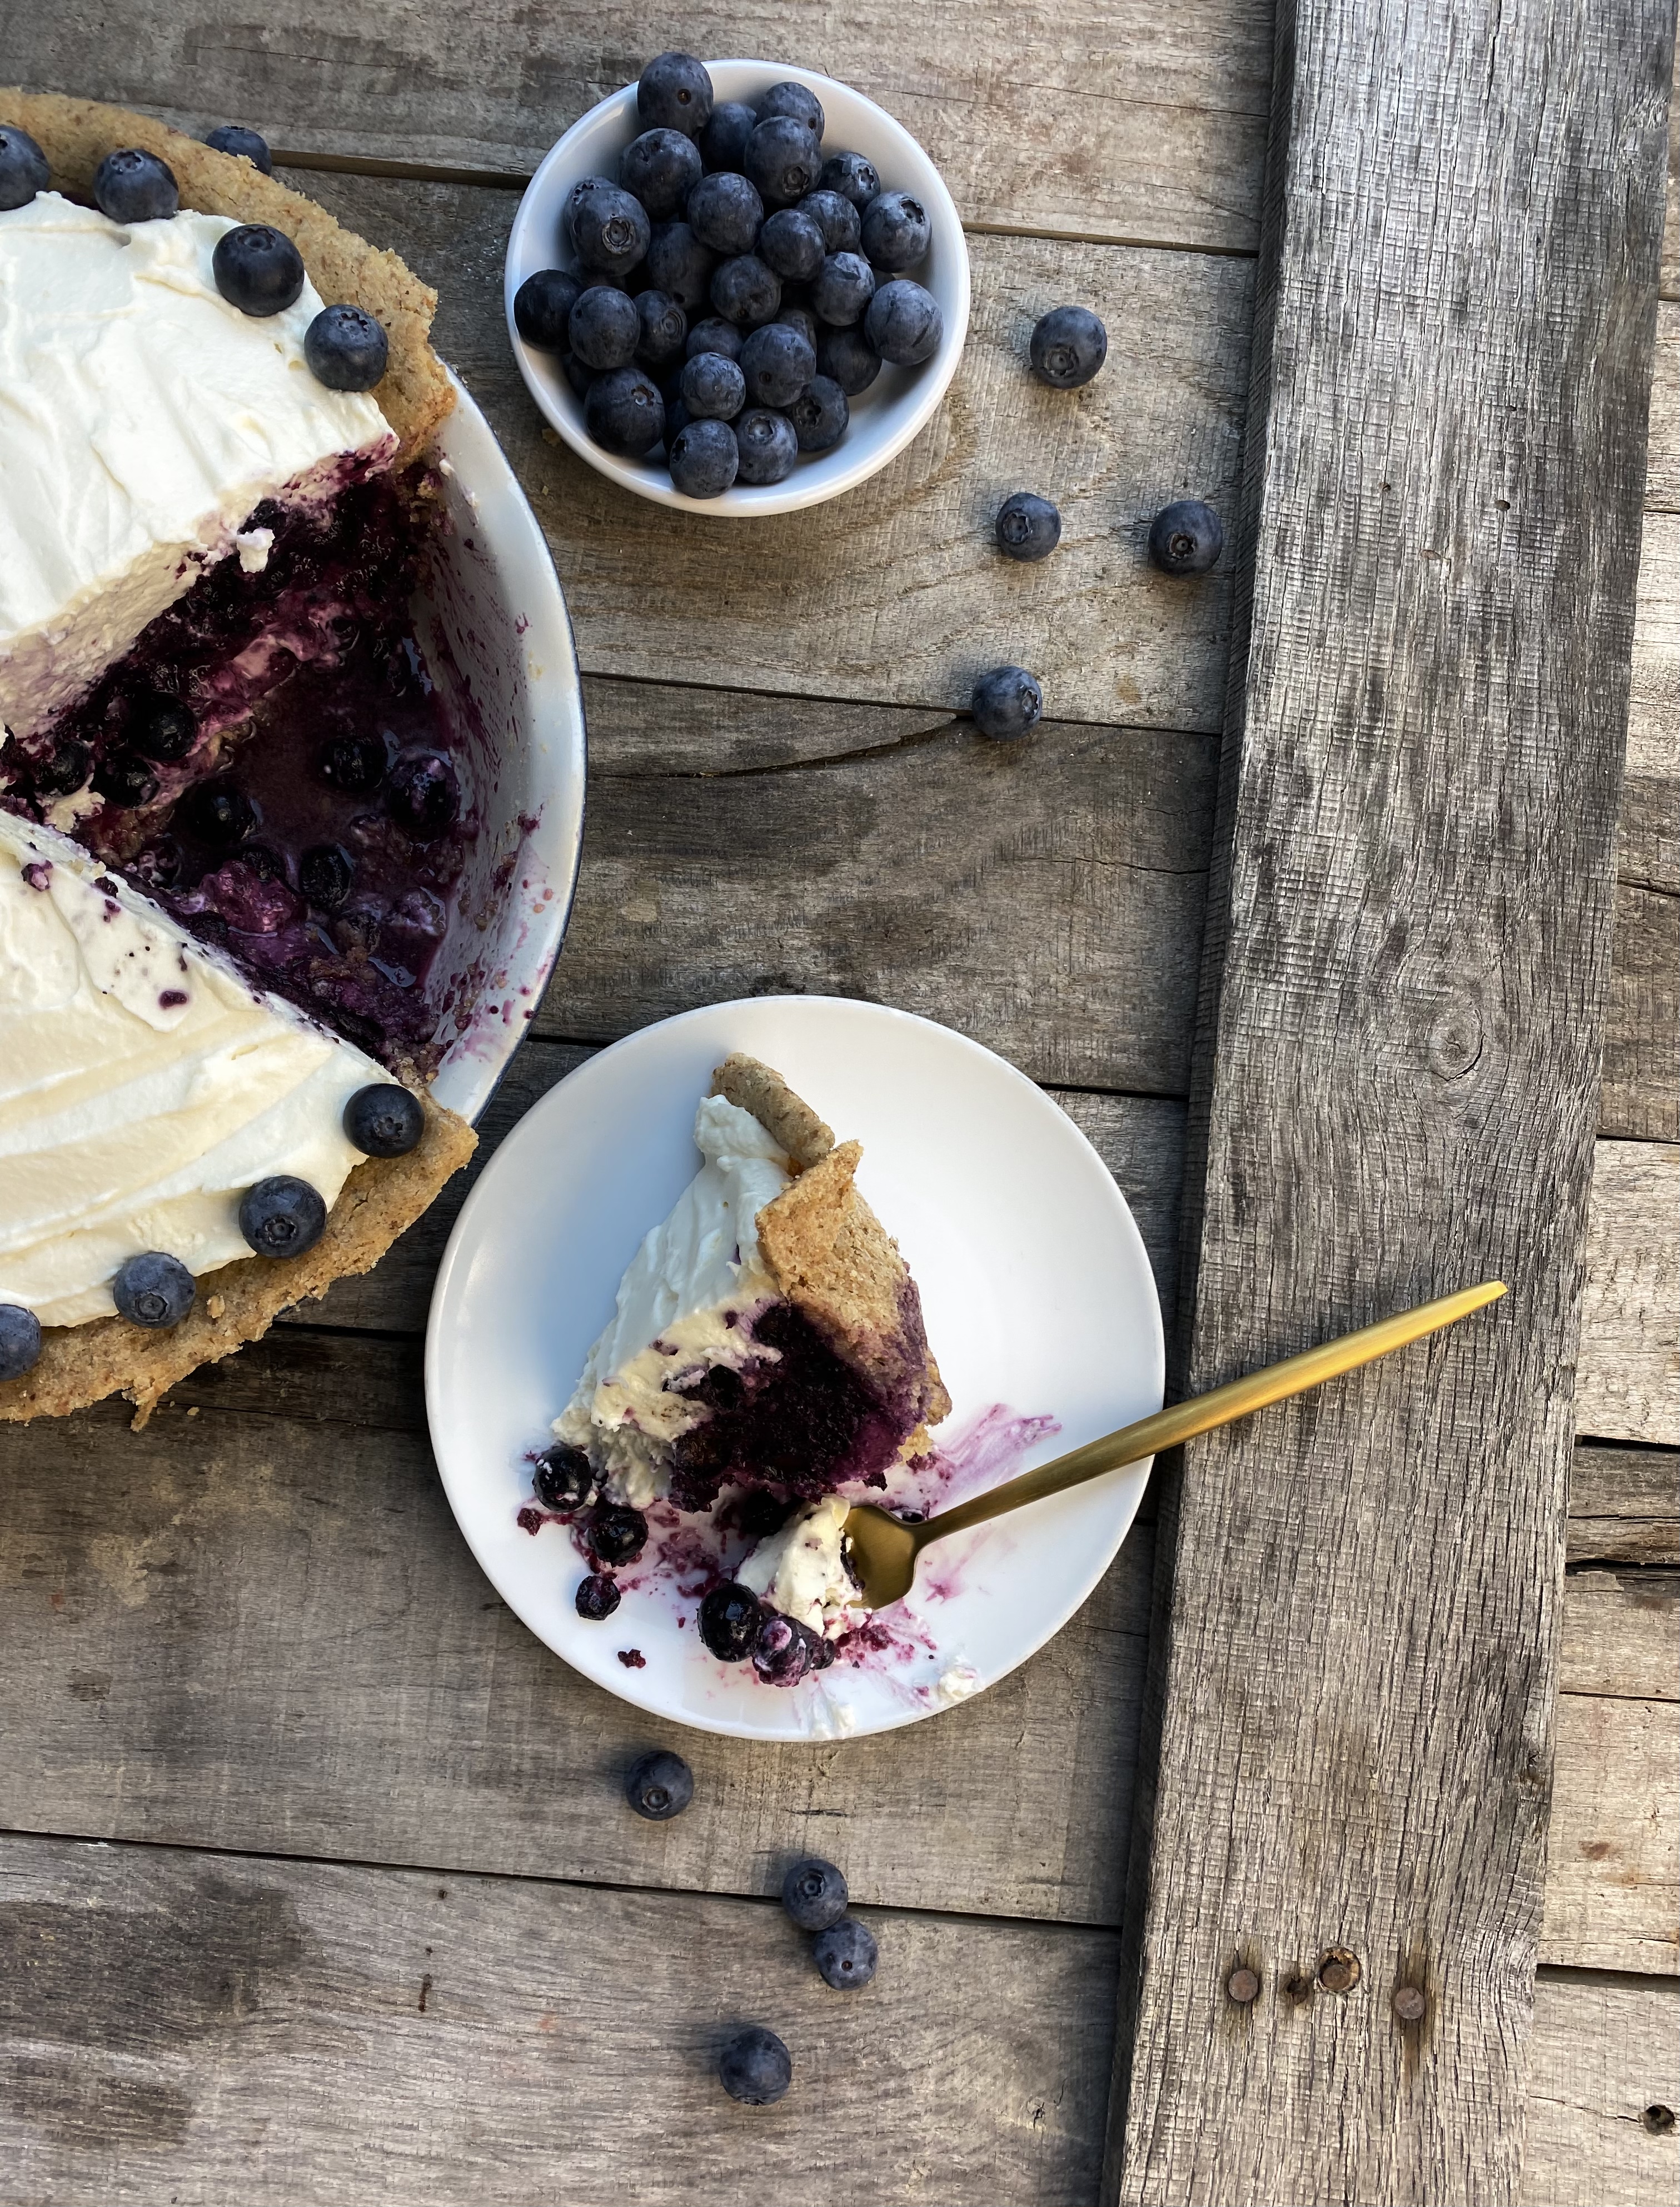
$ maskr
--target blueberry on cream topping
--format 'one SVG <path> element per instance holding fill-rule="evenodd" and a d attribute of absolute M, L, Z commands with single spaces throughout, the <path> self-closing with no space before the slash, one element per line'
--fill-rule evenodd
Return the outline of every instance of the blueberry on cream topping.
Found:
<path fill-rule="evenodd" d="M 228 302 L 249 317 L 261 320 L 291 307 L 302 294 L 306 274 L 302 260 L 291 239 L 271 224 L 237 225 L 220 236 L 212 251 L 212 271 L 218 290 Z"/>
<path fill-rule="evenodd" d="M 99 210 L 113 222 L 129 224 L 170 219 L 179 209 L 179 189 L 173 171 L 159 157 L 140 148 L 125 148 L 109 153 L 99 162 L 93 178 L 93 194 Z"/>
<path fill-rule="evenodd" d="M 39 144 L 30 135 L 12 124 L 0 124 L 0 212 L 26 206 L 40 192 L 47 188 L 50 175 L 49 165 Z"/>

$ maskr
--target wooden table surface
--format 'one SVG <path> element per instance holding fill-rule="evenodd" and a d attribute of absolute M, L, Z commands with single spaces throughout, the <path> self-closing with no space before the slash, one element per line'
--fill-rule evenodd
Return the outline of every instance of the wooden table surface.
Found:
<path fill-rule="evenodd" d="M 547 532 L 576 625 L 590 732 L 589 816 L 576 915 L 542 1008 L 485 1121 L 478 1167 L 534 1099 L 604 1043 L 693 1003 L 786 989 L 870 996 L 940 1019 L 1001 1051 L 1054 1092 L 1126 1189 L 1175 1319 L 1181 1194 L 1235 598 L 1229 571 L 1186 590 L 1139 556 L 1152 512 L 1187 491 L 1238 510 L 1273 57 L 1271 11 L 1256 0 L 818 9 L 774 0 L 673 9 L 301 0 L 271 18 L 228 0 L 99 0 L 75 13 L 0 7 L 0 79 L 137 105 L 194 131 L 238 118 L 268 135 L 288 180 L 436 285 L 436 343 L 486 409 Z M 653 1726 L 551 1658 L 493 1597 L 453 1526 L 427 1450 L 419 1358 L 431 1276 L 470 1172 L 376 1269 L 180 1387 L 140 1434 L 117 1405 L 0 1438 L 0 2198 L 9 2202 L 593 2202 L 1089 2203 L 1103 2188 L 1130 1830 L 1151 1621 L 1151 1511 L 1083 1613 L 1037 1658 L 978 1702 L 886 1738 L 805 1749 L 755 1747 Z M 854 82 L 900 117 L 943 167 L 969 231 L 976 308 L 962 368 L 933 427 L 847 499 L 746 529 L 634 502 L 577 462 L 541 423 L 509 356 L 499 303 L 502 256 L 522 182 L 562 129 L 666 44 L 785 57 Z M 1593 1161 L 1551 1821 L 1521 2197 L 1540 2207 L 1669 2202 L 1680 2171 L 1680 1984 L 1677 1984 L 1677 1275 L 1680 1273 L 1680 273 L 1672 206 L 1664 262 L 1599 1139 Z M 816 1983 L 772 1899 L 785 1861 L 807 1849 L 839 1859 L 882 1944 L 876 1985 L 841 2000 Z M 1071 400 L 1026 379 L 1025 332 L 1064 298 L 1094 306 L 1112 336 L 1106 373 Z M 708 2067 L 720 2030 L 749 2016 L 784 2033 L 798 2083 L 774 2112 L 733 2108 Z M 1051 716 L 1030 747 L 986 746 L 960 715 L 976 669 L 1008 657 L 1041 674 Z M 668 1827 L 631 1818 L 618 1791 L 628 1760 L 651 1743 L 677 1745 L 696 1768 L 694 1805 Z M 1018 569 L 989 547 L 996 503 L 1023 486 L 1057 497 L 1066 530 L 1055 560 Z"/>

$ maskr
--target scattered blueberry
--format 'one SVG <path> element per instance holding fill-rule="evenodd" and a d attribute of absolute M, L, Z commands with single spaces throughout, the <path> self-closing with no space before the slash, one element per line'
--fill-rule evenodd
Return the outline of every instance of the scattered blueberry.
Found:
<path fill-rule="evenodd" d="M 726 1582 L 709 1589 L 698 1606 L 697 1627 L 703 1645 L 721 1662 L 742 1662 L 750 1655 L 766 1614 L 756 1595 L 738 1582 Z"/>
<path fill-rule="evenodd" d="M 657 128 L 643 132 L 625 151 L 619 164 L 619 183 L 639 200 L 651 221 L 664 222 L 680 215 L 685 198 L 703 173 L 701 152 L 691 136 L 670 128 Z"/>
<path fill-rule="evenodd" d="M 679 220 L 653 228 L 645 262 L 651 284 L 674 299 L 690 314 L 706 305 L 717 256 L 698 239 L 689 223 Z"/>
<path fill-rule="evenodd" d="M 386 331 L 376 318 L 362 308 L 348 303 L 337 303 L 325 308 L 309 322 L 302 343 L 307 365 L 318 381 L 334 392 L 357 392 L 371 390 L 381 381 L 388 366 L 389 349 Z"/>
<path fill-rule="evenodd" d="M 798 1621 L 774 1610 L 766 1612 L 751 1652 L 753 1669 L 763 1684 L 792 1688 L 812 1669 L 812 1635 Z"/>
<path fill-rule="evenodd" d="M 860 214 L 881 191 L 880 177 L 874 165 L 858 153 L 842 150 L 827 156 L 818 178 L 818 189 L 843 196 Z"/>
<path fill-rule="evenodd" d="M 238 1221 L 242 1235 L 257 1254 L 273 1259 L 295 1259 L 314 1247 L 325 1229 L 328 1213 L 323 1198 L 313 1186 L 296 1175 L 279 1175 L 260 1181 L 247 1191 L 238 1207 Z"/>
<path fill-rule="evenodd" d="M 628 273 L 647 254 L 651 240 L 651 227 L 648 215 L 634 195 L 615 185 L 593 189 L 577 200 L 571 223 L 574 250 L 583 269 L 622 276 Z"/>
<path fill-rule="evenodd" d="M 31 778 L 37 795 L 48 798 L 75 793 L 87 782 L 93 763 L 91 751 L 71 738 L 60 738 L 45 757 L 32 762 Z"/>
<path fill-rule="evenodd" d="M 739 456 L 734 432 L 725 421 L 697 418 L 685 423 L 668 444 L 669 470 L 673 487 L 684 496 L 702 499 L 720 496 L 733 484 L 738 471 Z"/>
<path fill-rule="evenodd" d="M 619 1587 L 611 1576 L 590 1572 L 579 1582 L 575 1599 L 575 1606 L 579 1616 L 589 1621 L 603 1621 L 618 1609 L 622 1598 Z"/>
<path fill-rule="evenodd" d="M 419 1099 L 408 1089 L 393 1082 L 368 1085 L 354 1093 L 346 1104 L 343 1118 L 344 1132 L 353 1146 L 367 1156 L 391 1158 L 409 1154 L 417 1147 L 424 1131 L 425 1114 Z"/>
<path fill-rule="evenodd" d="M 814 309 L 820 320 L 835 327 L 857 325 L 870 306 L 876 281 L 869 263 L 858 253 L 845 251 L 826 256 L 815 278 L 811 293 Z"/>
<path fill-rule="evenodd" d="M 127 148 L 105 154 L 95 171 L 92 192 L 97 206 L 111 220 L 123 224 L 172 218 L 180 206 L 176 179 L 167 164 L 155 155 L 139 148 Z"/>
<path fill-rule="evenodd" d="M 585 1507 L 596 1498 L 596 1477 L 586 1451 L 558 1443 L 538 1456 L 533 1468 L 533 1489 L 543 1507 L 558 1511 L 571 1511 Z"/>
<path fill-rule="evenodd" d="M 739 170 L 744 158 L 746 141 L 759 118 L 752 107 L 744 103 L 732 101 L 717 103 L 699 139 L 700 149 L 706 171 Z"/>
<path fill-rule="evenodd" d="M 152 1252 L 131 1256 L 117 1269 L 111 1290 L 118 1313 L 131 1323 L 151 1330 L 175 1326 L 189 1313 L 196 1294 L 194 1276 L 180 1260 L 166 1253 Z"/>
<path fill-rule="evenodd" d="M 12 124 L 0 125 L 0 211 L 8 211 L 29 204 L 39 192 L 49 188 L 50 167 L 39 146 L 30 135 Z"/>
<path fill-rule="evenodd" d="M 639 293 L 634 302 L 640 327 L 636 356 L 655 368 L 683 359 L 687 332 L 687 318 L 682 307 L 668 295 L 654 288 Z"/>
<path fill-rule="evenodd" d="M 649 1821 L 667 1821 L 679 1815 L 691 1803 L 695 1787 L 691 1769 L 681 1757 L 670 1750 L 653 1750 L 638 1758 L 625 1775 L 625 1790 L 628 1803 L 637 1815 Z"/>
<path fill-rule="evenodd" d="M 739 457 L 738 480 L 743 485 L 761 487 L 776 484 L 790 475 L 798 458 L 798 443 L 792 425 L 783 414 L 762 409 L 751 409 L 740 415 L 733 423 Z"/>
<path fill-rule="evenodd" d="M 1216 565 L 1224 544 L 1223 525 L 1217 511 L 1201 500 L 1191 499 L 1172 502 L 1157 515 L 1151 529 L 1148 542 L 1149 555 L 1157 566 L 1171 576 L 1204 574 Z"/>
<path fill-rule="evenodd" d="M 386 792 L 386 810 L 398 826 L 414 840 L 424 843 L 434 840 L 452 824 L 459 811 L 459 789 L 452 764 L 441 754 L 420 751 L 399 758 L 392 772 Z"/>
<path fill-rule="evenodd" d="M 999 510 L 995 524 L 995 539 L 1000 550 L 1009 559 L 1021 562 L 1037 562 L 1048 557 L 1059 545 L 1062 522 L 1055 504 L 1029 491 L 1012 494 Z"/>
<path fill-rule="evenodd" d="M 365 796 L 376 792 L 385 779 L 388 765 L 386 745 L 379 736 L 340 736 L 326 742 L 316 757 L 317 775 L 327 786 L 345 795 Z"/>
<path fill-rule="evenodd" d="M 836 1866 L 820 1857 L 806 1857 L 795 1861 L 785 1873 L 781 1890 L 782 1901 L 788 1916 L 800 1929 L 819 1933 L 839 1921 L 845 1914 L 848 1903 L 848 1887 L 844 1875 Z"/>
<path fill-rule="evenodd" d="M 610 286 L 593 285 L 581 293 L 571 310 L 568 323 L 571 352 L 584 364 L 597 372 L 625 368 L 634 358 L 642 330 L 637 302 L 623 291 Z"/>
<path fill-rule="evenodd" d="M 753 331 L 744 341 L 739 364 L 748 397 L 755 406 L 788 410 L 809 385 L 816 372 L 815 348 L 798 330 L 783 322 L 771 322 Z"/>
<path fill-rule="evenodd" d="M 714 94 L 711 79 L 702 63 L 679 51 L 667 51 L 655 57 L 643 71 L 637 85 L 637 112 L 643 129 L 663 128 L 676 129 L 691 137 L 699 135 L 713 115 Z"/>
<path fill-rule="evenodd" d="M 861 223 L 862 249 L 871 262 L 878 267 L 894 273 L 912 267 L 924 258 L 931 245 L 932 224 L 923 203 L 907 192 L 888 192 L 876 196 L 864 212 Z"/>
<path fill-rule="evenodd" d="M 820 326 L 816 344 L 818 373 L 833 381 L 848 398 L 858 396 L 874 382 L 881 371 L 881 359 L 870 347 L 861 329 L 856 325 L 846 327 Z"/>
<path fill-rule="evenodd" d="M 203 142 L 213 149 L 230 156 L 246 158 L 263 175 L 272 175 L 272 154 L 267 141 L 257 132 L 243 126 L 227 124 L 219 126 L 207 133 Z"/>
<path fill-rule="evenodd" d="M 740 365 L 722 353 L 704 352 L 690 358 L 683 369 L 680 385 L 681 401 L 691 419 L 714 419 L 723 422 L 732 421 L 746 403 L 746 381 Z"/>
<path fill-rule="evenodd" d="M 106 756 L 94 769 L 93 788 L 105 802 L 120 810 L 138 810 L 153 802 L 158 792 L 158 778 L 150 763 L 135 751 L 120 751 Z"/>
<path fill-rule="evenodd" d="M 227 231 L 218 241 L 212 254 L 212 274 L 219 295 L 242 313 L 254 318 L 268 317 L 293 305 L 302 293 L 305 268 L 296 245 L 284 233 L 267 224 L 242 224 Z"/>
<path fill-rule="evenodd" d="M 177 808 L 177 817 L 198 840 L 215 849 L 231 850 L 253 833 L 257 824 L 257 810 L 250 799 L 241 791 L 225 781 L 204 781 L 187 792 Z"/>
<path fill-rule="evenodd" d="M 834 380 L 818 374 L 811 379 L 804 391 L 785 406 L 786 413 L 794 429 L 801 452 L 816 453 L 830 450 L 844 434 L 850 418 L 846 395 Z"/>
<path fill-rule="evenodd" d="M 1046 313 L 1033 329 L 1030 344 L 1030 362 L 1033 372 L 1043 382 L 1059 389 L 1078 388 L 1092 380 L 1103 365 L 1107 349 L 1106 330 L 1101 320 L 1087 308 L 1066 305 Z"/>
<path fill-rule="evenodd" d="M 743 158 L 744 171 L 758 190 L 768 207 L 792 206 L 815 188 L 822 162 L 817 140 L 808 127 L 789 116 L 774 116 L 759 123 L 748 139 Z"/>
<path fill-rule="evenodd" d="M 744 254 L 721 263 L 713 278 L 710 294 L 711 303 L 719 314 L 743 327 L 752 327 L 772 320 L 780 308 L 781 291 L 780 281 L 764 262 L 753 254 Z"/>
<path fill-rule="evenodd" d="M 514 296 L 513 313 L 516 329 L 523 340 L 538 350 L 560 353 L 569 349 L 569 315 L 583 288 L 576 276 L 561 269 L 539 270 L 523 283 Z"/>
<path fill-rule="evenodd" d="M 813 1943 L 813 1956 L 823 1980 L 835 1989 L 855 1989 L 867 1984 L 875 1975 L 878 1957 L 877 1942 L 867 1926 L 853 1917 L 844 1916 L 818 1934 Z"/>
<path fill-rule="evenodd" d="M 797 210 L 814 220 L 823 236 L 825 254 L 859 252 L 861 246 L 861 227 L 857 206 L 845 195 L 832 190 L 821 189 L 807 195 Z"/>
<path fill-rule="evenodd" d="M 703 353 L 720 353 L 732 361 L 738 361 L 744 341 L 742 332 L 734 324 L 713 315 L 691 325 L 685 344 L 686 357 L 692 359 Z"/>
<path fill-rule="evenodd" d="M 43 1332 L 34 1313 L 17 1304 L 0 1303 L 0 1380 L 12 1380 L 27 1373 L 39 1360 Z"/>
<path fill-rule="evenodd" d="M 1034 676 L 1021 667 L 1007 664 L 989 670 L 978 679 L 972 694 L 971 710 L 979 733 L 995 740 L 1009 740 L 1026 735 L 1042 717 L 1043 704 L 1042 688 Z"/>
<path fill-rule="evenodd" d="M 600 1562 L 615 1566 L 632 1561 L 643 1552 L 648 1535 L 648 1522 L 641 1511 L 625 1505 L 601 1502 L 593 1509 L 585 1525 L 585 1536 L 590 1553 Z"/>
<path fill-rule="evenodd" d="M 586 426 L 592 439 L 608 451 L 627 457 L 639 457 L 661 442 L 665 432 L 664 406 L 661 393 L 644 371 L 628 366 L 598 376 L 589 386 L 584 404 Z"/>
<path fill-rule="evenodd" d="M 726 257 L 751 253 L 764 220 L 764 206 L 758 191 L 744 176 L 731 171 L 719 171 L 705 176 L 691 193 L 684 218 L 697 239 L 714 252 Z"/>
<path fill-rule="evenodd" d="M 300 857 L 298 867 L 298 888 L 308 902 L 321 911 L 332 912 L 346 902 L 355 885 L 355 864 L 348 852 L 338 844 L 323 844 L 308 847 Z"/>
<path fill-rule="evenodd" d="M 134 749 L 150 759 L 170 763 L 182 759 L 191 751 L 198 737 L 196 717 L 183 703 L 163 692 L 143 692 L 130 703 L 128 727 L 129 739 Z"/>
<path fill-rule="evenodd" d="M 719 2078 L 726 2091 L 734 2100 L 750 2105 L 768 2105 L 781 2100 L 790 2087 L 792 2073 L 791 2057 L 783 2041 L 773 2031 L 754 2025 L 739 2032 L 722 2050 L 719 2062 Z"/>
<path fill-rule="evenodd" d="M 915 366 L 929 359 L 938 349 L 943 336 L 942 313 L 936 299 L 921 284 L 899 277 L 881 287 L 870 301 L 864 325 L 866 340 L 885 362 L 900 366 Z"/>
<path fill-rule="evenodd" d="M 805 283 L 814 278 L 828 250 L 823 230 L 811 215 L 796 207 L 785 207 L 768 216 L 756 241 L 759 255 L 780 277 L 790 281 Z"/>

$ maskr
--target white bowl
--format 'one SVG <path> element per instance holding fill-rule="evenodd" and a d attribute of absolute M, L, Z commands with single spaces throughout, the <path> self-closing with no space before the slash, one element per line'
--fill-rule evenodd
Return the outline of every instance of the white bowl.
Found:
<path fill-rule="evenodd" d="M 427 987 L 441 1008 L 444 1053 L 433 1087 L 438 1100 L 470 1120 L 482 1110 L 539 1004 L 565 929 L 577 873 L 583 813 L 585 739 L 581 690 L 569 619 L 547 546 L 517 479 L 480 410 L 457 381 L 456 403 L 437 443 L 451 528 L 440 537 L 428 588 L 414 607 L 429 673 L 445 697 L 465 794 L 481 822 L 459 887 L 456 909 Z"/>
<path fill-rule="evenodd" d="M 575 266 L 569 242 L 560 237 L 560 211 L 574 182 L 589 175 L 617 176 L 619 155 L 639 131 L 634 83 L 600 103 L 570 129 L 544 158 L 522 200 L 512 227 L 505 260 L 505 302 L 510 340 L 526 384 L 540 409 L 572 449 L 596 470 L 631 491 L 664 505 L 693 511 L 734 516 L 762 515 L 808 507 L 848 491 L 887 465 L 930 420 L 954 374 L 966 332 L 971 281 L 966 242 L 954 205 L 935 165 L 913 138 L 884 111 L 853 89 L 814 72 L 777 63 L 734 59 L 708 64 L 718 101 L 751 101 L 777 81 L 798 81 L 816 93 L 825 111 L 824 150 L 859 152 L 877 168 L 884 190 L 911 190 L 927 206 L 933 241 L 924 264 L 908 272 L 931 291 L 943 312 L 944 335 L 936 354 L 917 368 L 883 367 L 874 385 L 851 403 L 851 423 L 838 445 L 824 454 L 801 459 L 784 482 L 757 487 L 736 486 L 715 499 L 691 499 L 675 490 L 662 459 L 625 459 L 610 453 L 589 440 L 580 401 L 564 377 L 557 357 L 527 346 L 513 326 L 513 299 L 523 282 L 542 268 Z"/>

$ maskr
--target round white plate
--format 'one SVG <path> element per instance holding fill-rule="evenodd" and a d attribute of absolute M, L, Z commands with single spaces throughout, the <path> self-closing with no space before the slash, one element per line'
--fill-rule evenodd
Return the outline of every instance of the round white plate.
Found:
<path fill-rule="evenodd" d="M 595 1682 L 661 1718 L 712 1732 L 778 1740 L 879 1732 L 912 1721 L 1003 1677 L 1049 1638 L 1090 1595 L 1131 1527 L 1149 1466 L 1133 1466 L 930 1550 L 908 1601 L 877 1615 L 890 1645 L 782 1690 L 712 1660 L 696 1637 L 693 1597 L 677 1599 L 667 1582 L 631 1585 L 610 1620 L 581 1620 L 573 1599 L 585 1566 L 562 1524 L 522 1530 L 517 1514 L 530 1500 L 529 1455 L 546 1444 L 635 1252 L 697 1169 L 692 1118 L 717 1062 L 738 1049 L 770 1062 L 836 1129 L 864 1145 L 859 1182 L 910 1264 L 954 1411 L 935 1439 L 966 1468 L 954 1494 L 992 1484 L 1158 1409 L 1163 1393 L 1163 1338 L 1156 1291 L 1141 1238 L 1112 1176 L 1073 1122 L 1031 1082 L 990 1051 L 929 1020 L 856 1001 L 798 996 L 708 1006 L 642 1031 L 589 1061 L 540 1102 L 507 1138 L 463 1209 L 436 1282 L 427 1339 L 426 1383 L 430 1431 L 448 1498 L 470 1546 L 498 1592 L 536 1636 Z"/>

